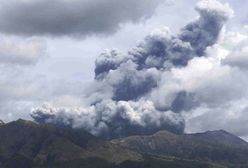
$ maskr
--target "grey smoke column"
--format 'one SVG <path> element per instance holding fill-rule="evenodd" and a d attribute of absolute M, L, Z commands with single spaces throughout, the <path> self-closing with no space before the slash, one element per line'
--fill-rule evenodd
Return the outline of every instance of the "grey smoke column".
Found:
<path fill-rule="evenodd" d="M 33 109 L 32 116 L 38 123 L 51 123 L 62 124 L 74 127 L 81 127 L 97 135 L 108 138 L 113 138 L 139 134 L 150 134 L 165 129 L 177 133 L 183 133 L 185 124 L 180 112 L 185 109 L 190 109 L 193 102 L 192 97 L 194 96 L 183 91 L 178 92 L 171 104 L 162 109 L 156 106 L 149 95 L 153 89 L 158 89 L 162 76 L 171 71 L 171 68 L 187 66 L 188 61 L 196 57 L 200 57 L 205 56 L 205 50 L 209 47 L 216 43 L 217 40 L 224 24 L 231 15 L 232 11 L 229 7 L 214 0 L 205 0 L 198 3 L 196 9 L 199 12 L 200 16 L 197 20 L 185 26 L 179 35 L 175 36 L 170 35 L 169 30 L 165 29 L 155 31 L 145 38 L 143 42 L 127 53 L 122 53 L 115 50 L 103 52 L 96 61 L 95 74 L 95 83 L 92 90 L 89 94 L 90 100 L 90 105 L 88 108 L 76 109 L 56 108 L 49 105 Z"/>
<path fill-rule="evenodd" d="M 196 8 L 200 15 L 199 19 L 185 26 L 182 31 L 178 36 L 171 36 L 168 30 L 163 30 L 155 32 L 148 36 L 146 38 L 143 43 L 140 44 L 127 54 L 120 54 L 114 50 L 107 53 L 103 53 L 96 61 L 96 66 L 95 70 L 96 80 L 101 80 L 103 81 L 113 74 L 113 71 L 121 71 L 117 73 L 123 76 L 118 82 L 114 82 L 113 97 L 114 100 L 134 100 L 145 94 L 155 87 L 156 87 L 159 79 L 156 75 L 150 75 L 151 70 L 161 73 L 168 71 L 171 67 L 186 66 L 189 60 L 195 57 L 199 57 L 204 56 L 204 53 L 207 47 L 212 46 L 218 40 L 219 34 L 224 24 L 233 12 L 228 8 L 226 8 L 216 1 L 201 1 Z"/>

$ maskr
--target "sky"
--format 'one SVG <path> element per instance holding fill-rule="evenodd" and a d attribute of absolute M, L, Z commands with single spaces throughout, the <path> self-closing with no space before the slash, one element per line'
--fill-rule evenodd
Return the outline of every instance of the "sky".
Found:
<path fill-rule="evenodd" d="M 125 0 L 53 0 L 8 0 L 0 3 L 0 119 L 7 122 L 22 118 L 42 123 L 53 123 L 69 125 L 73 127 L 81 127 L 96 135 L 111 138 L 126 136 L 140 133 L 149 134 L 162 129 L 166 129 L 178 133 L 182 132 L 191 133 L 212 130 L 224 129 L 243 138 L 248 138 L 248 79 L 247 75 L 248 55 L 248 13 L 246 9 L 248 1 L 244 0 L 152 0 Z"/>

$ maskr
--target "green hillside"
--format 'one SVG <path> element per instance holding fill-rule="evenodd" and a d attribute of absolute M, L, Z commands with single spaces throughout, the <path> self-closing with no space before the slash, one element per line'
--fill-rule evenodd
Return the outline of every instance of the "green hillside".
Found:
<path fill-rule="evenodd" d="M 20 120 L 9 123 L 0 125 L 0 168 L 225 168 L 229 167 L 238 168 L 246 168 L 248 147 L 247 143 L 239 138 L 224 131 L 220 131 L 208 132 L 200 134 L 192 134 L 178 135 L 165 131 L 159 132 L 156 134 L 148 136 L 136 136 L 115 140 L 109 141 L 98 138 L 81 129 L 75 129 L 53 126 L 55 125 L 40 125 L 29 121 Z"/>

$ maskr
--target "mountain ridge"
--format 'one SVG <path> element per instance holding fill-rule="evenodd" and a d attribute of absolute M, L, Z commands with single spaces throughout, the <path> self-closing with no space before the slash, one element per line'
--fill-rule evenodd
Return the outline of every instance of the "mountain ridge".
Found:
<path fill-rule="evenodd" d="M 203 133 L 189 134 L 176 135 L 167 131 L 161 131 L 155 134 L 146 136 L 134 136 L 128 137 L 121 139 L 112 140 L 112 142 L 119 144 L 123 146 L 131 149 L 138 152 L 143 153 L 161 156 L 173 156 L 178 158 L 195 160 L 209 161 L 226 165 L 248 165 L 248 143 L 242 139 L 226 131 L 222 130 L 215 131 L 207 131 Z"/>
<path fill-rule="evenodd" d="M 236 168 L 247 168 L 246 162 L 242 162 L 247 158 L 248 153 L 237 152 L 237 149 L 248 152 L 248 144 L 239 138 L 223 130 L 213 131 L 208 131 L 204 133 L 178 135 L 167 131 L 160 131 L 152 135 L 144 136 L 133 136 L 109 141 L 96 137 L 82 129 L 75 129 L 47 124 L 38 124 L 33 122 L 20 119 L 0 126 L 0 168 L 45 168 L 49 167 L 54 168 L 84 168 L 135 168 L 139 167 L 146 168 L 176 168 L 180 167 L 189 168 L 232 168 L 233 165 Z M 229 157 L 229 155 L 235 159 L 230 162 L 222 159 L 219 154 L 224 154 Z M 218 148 L 215 161 L 209 154 L 214 154 L 208 149 L 213 149 L 214 153 Z M 199 157 L 195 157 L 189 154 L 195 154 Z M 230 150 L 234 155 L 230 154 Z"/>
<path fill-rule="evenodd" d="M 0 162 L 4 162 L 11 159 L 16 157 L 16 156 L 20 157 L 24 160 L 30 161 L 30 165 L 33 162 L 37 163 L 40 165 L 51 163 L 61 162 L 70 160 L 90 158 L 95 157 L 106 160 L 111 163 L 120 163 L 126 160 L 141 160 L 142 156 L 139 154 L 130 150 L 114 144 L 110 142 L 100 139 L 83 130 L 73 130 L 69 128 L 58 128 L 52 125 L 41 125 L 34 123 L 30 121 L 21 120 L 17 120 L 3 125 L 0 128 L 0 133 L 1 137 L 0 142 Z M 114 151 L 122 151 L 122 153 L 118 153 Z"/>

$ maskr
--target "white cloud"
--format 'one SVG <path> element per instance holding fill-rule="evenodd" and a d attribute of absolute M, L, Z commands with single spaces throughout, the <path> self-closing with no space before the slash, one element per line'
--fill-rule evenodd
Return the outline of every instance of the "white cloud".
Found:
<path fill-rule="evenodd" d="M 31 106 L 36 106 L 45 101 L 52 102 L 53 106 L 58 111 L 66 111 L 66 115 L 72 118 L 71 113 L 79 113 L 76 107 L 80 107 L 112 96 L 112 88 L 105 83 L 94 83 L 90 89 L 86 88 L 87 93 L 94 93 L 83 95 L 84 85 L 81 85 L 82 81 L 87 80 L 91 77 L 89 68 L 93 68 L 93 60 L 97 53 L 104 48 L 108 48 L 112 46 L 121 48 L 125 50 L 142 38 L 148 32 L 155 27 L 167 24 L 172 27 L 173 33 L 168 36 L 174 36 L 181 26 L 196 16 L 193 10 L 193 0 L 189 1 L 179 0 L 174 2 L 175 6 L 168 8 L 168 6 L 160 6 L 158 11 L 151 19 L 144 23 L 135 24 L 129 23 L 121 26 L 122 30 L 118 33 L 110 37 L 104 38 L 92 37 L 82 42 L 70 40 L 66 38 L 56 39 L 49 39 L 49 46 L 52 57 L 46 63 L 37 65 L 23 71 L 13 70 L 11 65 L 23 65 L 33 65 L 44 56 L 41 56 L 43 45 L 41 41 L 34 39 L 19 39 L 13 38 L 9 40 L 4 39 L 0 40 L 0 64 L 5 66 L 4 70 L 1 66 L 0 82 L 2 98 L 0 94 L 0 101 L 1 109 L 0 118 L 11 120 L 21 117 L 27 117 Z M 146 110 L 138 107 L 141 105 L 152 111 L 155 107 L 166 111 L 171 105 L 176 98 L 182 99 L 182 104 L 186 102 L 188 108 L 184 107 L 184 112 L 186 119 L 186 131 L 191 132 L 205 131 L 211 129 L 225 129 L 241 136 L 248 136 L 246 120 L 247 112 L 246 104 L 248 99 L 248 90 L 246 87 L 248 83 L 247 72 L 247 35 L 237 28 L 231 32 L 228 31 L 237 25 L 234 19 L 240 19 L 239 13 L 247 13 L 246 8 L 245 11 L 235 11 L 234 17 L 228 25 L 227 29 L 218 43 L 206 50 L 208 57 L 195 58 L 188 62 L 187 67 L 181 67 L 173 68 L 171 72 L 164 72 L 159 83 L 159 89 L 154 89 L 148 94 L 141 98 L 140 102 L 125 102 L 121 105 L 126 110 L 125 113 L 130 120 L 141 124 L 143 121 L 138 111 L 144 111 Z M 228 17 L 233 14 L 227 5 L 222 6 L 215 0 L 206 0 L 201 2 L 197 8 L 203 15 L 212 13 L 213 17 L 219 16 Z M 1 30 L 10 33 L 25 35 L 48 35 L 59 36 L 67 34 L 71 35 L 79 33 L 84 34 L 84 31 L 66 29 L 54 33 L 55 29 L 44 29 L 44 26 L 29 32 L 24 32 L 24 29 L 16 30 L 20 24 L 12 23 L 17 26 L 9 30 Z M 118 26 L 119 22 L 115 22 L 108 31 L 102 30 L 94 30 L 94 33 L 103 33 L 115 31 Z M 167 36 L 166 31 L 157 31 L 158 35 L 154 34 L 150 36 L 150 40 L 154 37 L 163 37 Z M 146 61 L 147 66 L 154 66 L 160 62 L 151 58 Z M 234 4 L 235 9 L 241 9 L 242 4 L 232 0 L 228 0 Z M 116 83 L 121 76 L 115 75 L 108 77 Z M 210 37 L 208 33 L 195 29 L 201 36 Z M 36 4 L 38 1 L 24 0 L 21 2 L 32 4 Z M 65 0 L 62 4 L 74 4 L 80 1 L 69 1 Z M 105 128 L 104 123 L 99 123 L 99 129 Z M 138 13 L 137 18 L 140 19 L 144 13 Z M 135 19 L 130 15 L 126 19 L 130 20 Z M 154 12 L 150 5 L 146 9 Z M 80 118 L 76 118 L 79 125 L 81 124 Z M 49 23 L 50 28 L 56 24 Z M 172 44 L 180 44 L 180 40 L 176 42 Z M 64 10 L 59 10 L 60 13 L 64 14 Z M 197 25 L 204 27 L 208 30 L 208 26 Z M 154 106 L 148 106 L 151 102 Z M 13 2 L 2 2 L 6 4 Z M 66 28 L 71 26 L 69 23 Z M 62 108 L 64 105 L 67 110 Z M 124 18 L 122 23 L 126 22 Z M 78 82 L 79 78 L 83 79 Z M 115 15 L 111 15 L 111 19 Z M 201 43 L 197 43 L 201 47 Z M 85 102 L 85 97 L 88 98 Z"/>
<path fill-rule="evenodd" d="M 202 84 L 202 88 L 195 90 L 194 93 L 199 103 L 199 105 L 184 113 L 186 120 L 186 132 L 196 132 L 210 130 L 223 129 L 245 138 L 248 134 L 247 116 L 248 108 L 247 104 L 248 100 L 248 91 L 247 87 L 248 83 L 247 71 L 246 67 L 248 62 L 246 50 L 248 45 L 246 36 L 238 33 L 231 32 L 227 32 L 224 39 L 219 43 L 218 47 L 227 51 L 230 53 L 220 60 L 216 59 L 217 63 L 216 66 L 211 67 L 205 74 L 201 74 L 201 68 L 197 68 L 194 72 L 188 73 L 191 75 L 195 73 L 199 74 L 198 82 Z M 210 60 L 214 53 L 210 52 L 212 56 L 206 59 Z M 189 78 L 189 81 L 195 81 Z"/>
<path fill-rule="evenodd" d="M 18 65 L 23 66 L 36 64 L 37 62 L 46 56 L 46 45 L 44 41 L 33 38 L 26 39 L 22 39 L 11 37 L 3 36 L 3 34 L 0 38 L 0 64 L 4 65 L 3 64 L 11 66 L 12 65 Z"/>

